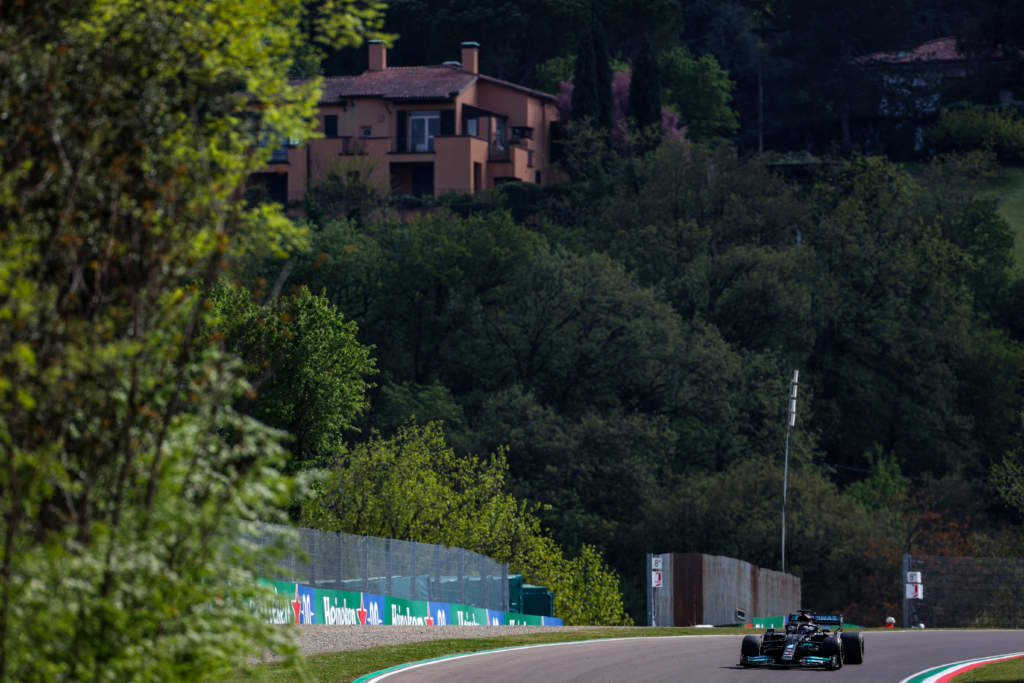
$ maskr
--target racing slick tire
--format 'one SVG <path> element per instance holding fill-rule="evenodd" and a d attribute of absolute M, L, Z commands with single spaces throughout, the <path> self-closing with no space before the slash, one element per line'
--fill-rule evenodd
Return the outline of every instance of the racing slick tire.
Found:
<path fill-rule="evenodd" d="M 745 657 L 758 656 L 761 652 L 761 640 L 760 636 L 754 635 L 746 635 L 743 639 L 741 647 L 741 661 L 745 661 Z"/>
<path fill-rule="evenodd" d="M 863 662 L 864 648 L 864 641 L 862 633 L 841 633 L 842 645 L 842 659 L 844 664 L 860 664 Z"/>
<path fill-rule="evenodd" d="M 832 660 L 828 667 L 830 669 L 838 669 L 842 668 L 843 664 L 842 645 L 840 639 L 840 634 L 834 634 L 825 640 L 822 647 L 822 654 L 831 657 Z"/>

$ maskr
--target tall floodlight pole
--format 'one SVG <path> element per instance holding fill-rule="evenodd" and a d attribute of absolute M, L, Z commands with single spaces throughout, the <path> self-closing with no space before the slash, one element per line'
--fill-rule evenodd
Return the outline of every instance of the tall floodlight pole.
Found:
<path fill-rule="evenodd" d="M 791 429 L 795 426 L 796 410 L 796 402 L 798 387 L 798 370 L 794 370 L 790 391 L 785 446 L 783 492 L 782 505 L 781 544 L 781 571 L 785 572 L 786 563 L 785 560 L 785 542 L 786 524 L 785 520 L 788 474 L 788 460 L 789 442 Z"/>

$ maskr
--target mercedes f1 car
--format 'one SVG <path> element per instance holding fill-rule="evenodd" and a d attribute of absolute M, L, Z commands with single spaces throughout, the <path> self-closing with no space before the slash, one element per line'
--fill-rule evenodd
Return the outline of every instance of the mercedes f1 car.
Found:
<path fill-rule="evenodd" d="M 839 669 L 845 664 L 859 664 L 863 662 L 864 647 L 863 634 L 858 632 L 843 632 L 843 619 L 841 615 L 819 615 L 803 609 L 786 617 L 783 630 L 779 631 L 769 627 L 761 636 L 751 635 L 744 636 L 741 649 L 740 665 L 744 667 L 763 666 L 792 667 L 820 667 L 830 669 Z"/>

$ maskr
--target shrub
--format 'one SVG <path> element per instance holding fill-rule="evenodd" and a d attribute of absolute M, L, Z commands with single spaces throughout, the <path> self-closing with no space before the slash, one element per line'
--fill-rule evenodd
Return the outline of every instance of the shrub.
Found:
<path fill-rule="evenodd" d="M 934 153 L 963 152 L 981 149 L 992 150 L 1003 163 L 1021 163 L 1024 159 L 1024 122 L 1012 108 L 1001 108 L 989 110 L 977 108 L 964 108 L 945 112 L 937 123 L 925 132 L 925 143 Z"/>

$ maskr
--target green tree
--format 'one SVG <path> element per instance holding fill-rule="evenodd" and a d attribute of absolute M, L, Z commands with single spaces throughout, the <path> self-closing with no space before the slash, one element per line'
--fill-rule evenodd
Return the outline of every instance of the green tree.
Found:
<path fill-rule="evenodd" d="M 564 56 L 554 57 L 537 65 L 535 78 L 538 89 L 544 92 L 557 93 L 562 82 L 568 82 L 572 80 L 575 67 L 576 55 L 566 55 Z"/>
<path fill-rule="evenodd" d="M 904 49 L 914 21 L 913 3 L 908 0 L 867 0 L 863 2 L 836 2 L 826 6 L 810 0 L 782 0 L 778 2 L 757 2 L 763 17 L 759 32 L 772 56 L 773 72 L 765 75 L 771 94 L 765 113 L 780 145 L 800 147 L 817 144 L 822 147 L 831 142 L 839 142 L 844 149 L 849 149 L 853 140 L 851 125 L 854 103 L 865 95 L 866 73 L 854 63 L 854 58 L 877 51 Z"/>
<path fill-rule="evenodd" d="M 1024 517 L 1024 447 L 1019 446 L 1007 452 L 1001 461 L 992 466 L 991 477 L 997 490 L 1007 505 L 1016 509 Z M 1020 413 L 1021 426 L 1024 427 L 1024 412 Z M 1024 437 L 1019 441 L 1024 444 Z"/>
<path fill-rule="evenodd" d="M 247 175 L 262 166 L 270 150 L 254 145 L 261 130 L 300 138 L 312 133 L 317 84 L 290 85 L 286 73 L 298 42 L 299 2 L 155 0 L 144 5 L 106 0 L 69 3 L 44 0 L 5 7 L 0 20 L 0 149 L 0 523 L 0 680 L 195 680 L 231 674 L 265 649 L 287 650 L 288 635 L 265 624 L 248 602 L 261 597 L 252 570 L 259 556 L 242 540 L 256 519 L 277 519 L 292 485 L 277 470 L 284 460 L 274 432 L 231 408 L 246 389 L 239 364 L 199 332 L 209 320 L 203 293 L 226 261 L 246 249 L 274 249 L 303 239 L 303 232 L 269 208 L 248 209 L 236 199 Z"/>
<path fill-rule="evenodd" d="M 769 569 L 780 569 L 780 515 L 783 472 L 781 453 L 770 457 L 754 457 L 737 461 L 724 471 L 712 474 L 695 473 L 681 481 L 673 481 L 670 488 L 651 498 L 651 508 L 643 513 L 645 517 L 661 519 L 660 526 L 648 531 L 659 544 L 679 552 L 700 552 L 738 558 Z M 873 530 L 870 514 L 845 498 L 821 471 L 806 463 L 795 465 L 791 459 L 788 475 L 786 554 L 786 571 L 802 577 L 803 600 L 823 610 L 844 610 L 845 605 L 859 599 L 856 580 L 839 582 L 819 579 L 824 576 L 859 576 L 869 569 L 861 554 Z M 672 496 L 672 490 L 687 490 L 687 497 Z M 852 621 L 864 613 L 844 611 Z"/>
<path fill-rule="evenodd" d="M 588 31 L 581 34 L 577 48 L 573 74 L 573 88 L 571 98 L 572 117 L 574 121 L 583 121 L 588 118 L 595 123 L 601 120 L 600 108 L 601 103 L 597 90 L 597 69 L 593 33 Z"/>
<path fill-rule="evenodd" d="M 735 85 L 713 56 L 707 54 L 697 59 L 684 47 L 675 47 L 660 54 L 658 65 L 663 91 L 662 98 L 666 105 L 680 116 L 681 124 L 687 126 L 688 136 L 698 139 L 736 134 L 739 123 L 738 116 L 731 106 L 732 95 Z"/>
<path fill-rule="evenodd" d="M 628 111 L 635 121 L 637 127 L 642 130 L 653 126 L 656 131 L 661 132 L 662 112 L 661 87 L 657 61 L 651 43 L 645 43 L 634 62 L 630 83 Z"/>
<path fill-rule="evenodd" d="M 1015 428 L 1004 411 L 977 391 L 986 368 L 1003 367 L 997 387 L 1013 403 L 1020 387 L 1018 352 L 984 331 L 988 324 L 974 312 L 969 284 L 973 274 L 968 252 L 946 238 L 942 230 L 961 221 L 950 204 L 942 214 L 933 213 L 914 182 L 904 171 L 880 159 L 859 159 L 839 167 L 828 183 L 819 184 L 814 201 L 817 223 L 807 229 L 806 242 L 815 253 L 813 309 L 820 312 L 811 369 L 820 376 L 819 423 L 825 445 L 839 464 L 862 466 L 861 457 L 875 443 L 896 454 L 904 471 L 930 472 L 939 477 L 958 471 L 977 477 L 988 469 L 989 459 L 983 444 L 1003 441 Z M 966 219 L 983 235 L 992 227 L 973 219 Z M 992 434 L 975 431 L 974 422 L 996 428 Z M 988 249 L 981 240 L 970 249 Z M 973 404 L 968 400 L 973 394 L 983 400 Z"/>
<path fill-rule="evenodd" d="M 296 259 L 291 278 L 324 296 L 359 324 L 363 341 L 374 348 L 384 383 L 411 382 L 426 387 L 438 380 L 458 394 L 479 385 L 479 376 L 459 371 L 463 360 L 471 358 L 487 362 L 488 355 L 474 325 L 480 313 L 495 301 L 504 285 L 514 279 L 522 264 L 529 261 L 541 238 L 502 213 L 461 218 L 442 212 L 435 213 L 404 223 L 381 221 L 361 229 L 347 222 L 335 222 L 313 235 L 314 246 L 308 255 Z M 279 259 L 261 265 L 268 281 L 282 267 Z"/>
<path fill-rule="evenodd" d="M 613 104 L 612 81 L 613 76 L 609 51 L 606 36 L 601 26 L 595 24 L 593 32 L 594 67 L 595 71 L 595 86 L 599 108 L 596 117 L 596 121 L 603 130 L 611 130 L 613 123 Z"/>
<path fill-rule="evenodd" d="M 438 423 L 404 425 L 390 438 L 376 437 L 364 443 L 342 448 L 326 479 L 317 486 L 317 495 L 304 509 L 305 522 L 316 528 L 463 547 L 510 564 L 512 570 L 523 573 L 526 580 L 544 584 L 556 593 L 555 611 L 571 624 L 616 624 L 626 622 L 616 576 L 592 548 L 584 548 L 575 560 L 566 560 L 556 545 L 543 534 L 533 508 L 506 492 L 507 466 L 503 449 L 486 457 L 458 456 L 448 445 Z"/>
<path fill-rule="evenodd" d="M 571 98 L 572 116 L 574 122 L 588 122 L 602 131 L 610 131 L 612 124 L 612 113 L 611 70 L 606 42 L 600 29 L 595 26 L 588 31 L 582 33 L 578 44 L 573 76 L 573 89 Z"/>
<path fill-rule="evenodd" d="M 239 402 L 238 408 L 263 423 L 289 433 L 287 444 L 291 453 L 288 470 L 293 472 L 325 463 L 341 444 L 344 433 L 354 427 L 357 419 L 367 408 L 367 378 L 376 371 L 368 350 L 356 340 L 357 327 L 323 297 L 313 295 L 303 286 L 293 295 L 273 299 L 261 306 L 254 301 L 247 290 L 221 282 L 212 294 L 218 320 L 213 327 L 215 334 L 224 336 L 227 350 L 243 359 L 251 387 L 249 397 Z"/>

